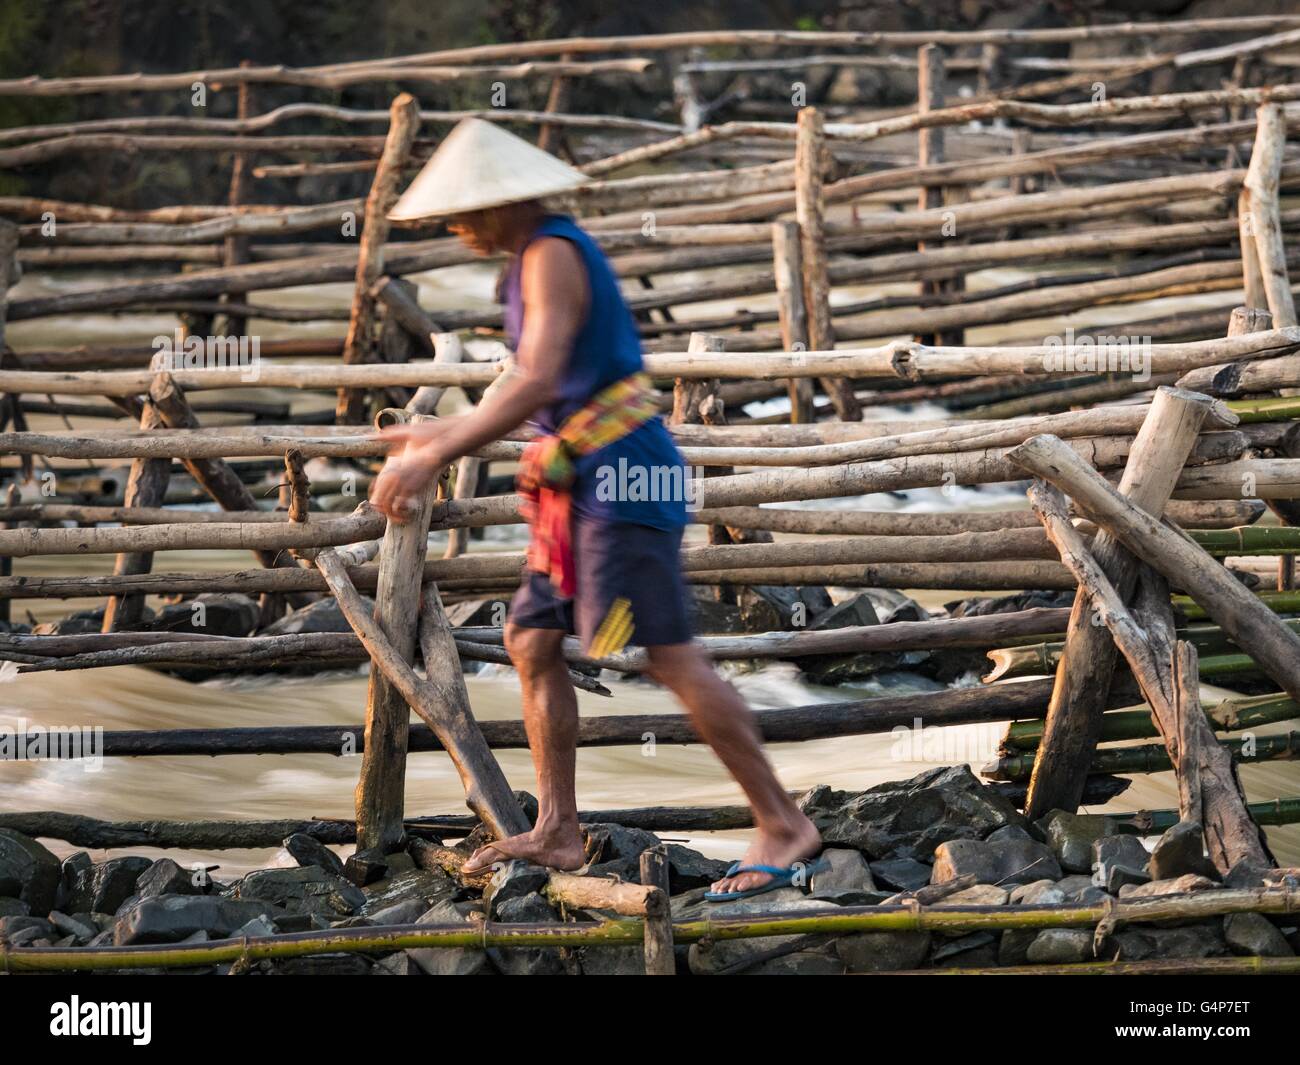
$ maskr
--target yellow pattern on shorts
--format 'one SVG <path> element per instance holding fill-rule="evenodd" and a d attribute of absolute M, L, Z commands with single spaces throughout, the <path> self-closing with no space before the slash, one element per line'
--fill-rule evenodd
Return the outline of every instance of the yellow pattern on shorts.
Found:
<path fill-rule="evenodd" d="M 604 658 L 618 653 L 626 646 L 634 632 L 634 624 L 630 601 L 624 597 L 618 597 L 612 603 L 609 610 L 597 630 L 587 651 L 588 655 L 595 658 Z"/>

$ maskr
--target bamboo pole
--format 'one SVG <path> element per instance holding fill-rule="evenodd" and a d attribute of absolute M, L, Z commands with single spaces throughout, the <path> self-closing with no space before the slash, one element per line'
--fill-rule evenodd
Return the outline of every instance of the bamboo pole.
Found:
<path fill-rule="evenodd" d="M 343 355 L 344 365 L 376 361 L 376 340 L 374 329 L 375 298 L 371 290 L 385 272 L 384 245 L 389 233 L 388 213 L 396 203 L 402 168 L 409 163 L 412 146 L 419 128 L 419 108 L 414 96 L 402 92 L 391 104 L 391 122 L 377 170 L 368 195 L 360 242 L 350 322 Z M 340 424 L 356 424 L 364 421 L 365 394 L 358 390 L 339 390 L 335 416 Z"/>
<path fill-rule="evenodd" d="M 772 225 L 773 269 L 778 300 L 778 311 L 783 347 L 791 352 L 811 348 L 808 317 L 803 288 L 802 241 L 799 224 L 794 221 L 774 221 Z M 811 382 L 804 378 L 790 378 L 786 385 L 791 406 L 790 419 L 791 424 L 815 423 L 814 397 Z"/>
<path fill-rule="evenodd" d="M 1297 324 L 1295 305 L 1287 273 L 1287 263 L 1282 234 L 1278 197 L 1286 140 L 1286 121 L 1280 104 L 1265 103 L 1257 111 L 1258 132 L 1243 187 L 1249 191 L 1250 228 L 1268 309 L 1275 326 L 1285 327 Z"/>
<path fill-rule="evenodd" d="M 835 341 L 829 301 L 830 286 L 827 269 L 822 174 L 826 150 L 822 118 L 816 108 L 806 107 L 799 111 L 795 161 L 795 210 L 801 245 L 802 286 L 810 349 L 820 351 L 832 349 Z M 861 420 L 861 411 L 848 380 L 824 376 L 822 384 L 841 421 Z"/>
<path fill-rule="evenodd" d="M 1045 728 L 1044 740 L 1030 786 L 1026 815 L 1036 819 L 1053 809 L 1077 810 L 1087 769 L 1101 729 L 1101 706 L 1115 666 L 1116 647 L 1106 629 L 1094 624 L 1093 613 L 1096 607 L 1088 590 L 1081 587 L 1075 598 Z M 1161 513 L 1213 401 L 1205 397 L 1163 388 L 1158 391 L 1126 465 L 1120 489 L 1139 506 L 1154 513 Z M 1092 545 L 1099 565 L 1122 600 L 1130 596 L 1136 577 L 1136 561 L 1114 538 L 1103 533 Z"/>
<path fill-rule="evenodd" d="M 1080 510 L 1112 534 L 1122 545 L 1172 582 L 1188 591 L 1239 647 L 1248 647 L 1253 658 L 1292 698 L 1300 693 L 1300 639 L 1235 579 L 1187 539 L 1128 502 L 1059 441 L 1050 437 L 1037 437 L 1013 450 L 1014 461 L 1068 493 Z"/>

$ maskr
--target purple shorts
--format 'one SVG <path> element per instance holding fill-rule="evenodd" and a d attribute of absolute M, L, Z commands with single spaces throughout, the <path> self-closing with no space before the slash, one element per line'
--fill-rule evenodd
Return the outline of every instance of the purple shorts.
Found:
<path fill-rule="evenodd" d="M 645 647 L 686 643 L 693 638 L 684 592 L 680 559 L 681 529 L 665 530 L 637 524 L 604 522 L 574 515 L 574 551 L 577 591 L 572 599 L 560 599 L 546 574 L 525 571 L 523 583 L 510 604 L 509 621 L 521 627 L 559 630 L 578 635 L 584 649 L 591 651 L 599 633 L 605 638 L 613 626 L 631 624 L 631 632 L 625 642 Z M 630 618 L 622 610 L 610 613 L 619 598 L 628 601 Z M 602 626 L 608 617 L 611 623 L 602 635 Z"/>

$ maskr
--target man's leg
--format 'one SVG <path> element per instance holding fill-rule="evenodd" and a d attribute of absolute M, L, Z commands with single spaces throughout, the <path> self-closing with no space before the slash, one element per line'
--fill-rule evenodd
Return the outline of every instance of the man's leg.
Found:
<path fill-rule="evenodd" d="M 560 648 L 565 633 L 557 629 L 530 628 L 508 623 L 504 632 L 505 646 L 521 679 L 523 716 L 537 777 L 539 816 L 533 831 L 487 845 L 474 854 L 462 871 L 475 873 L 507 858 L 520 858 L 559 869 L 575 869 L 583 864 L 583 845 L 577 817 L 575 786 L 575 769 L 578 720 L 577 701 Z"/>
<path fill-rule="evenodd" d="M 740 785 L 754 811 L 757 835 L 744 857 L 744 864 L 785 867 L 819 853 L 822 844 L 818 831 L 784 791 L 762 749 L 761 738 L 750 710 L 733 686 L 720 677 L 703 651 L 695 642 L 647 647 L 651 676 L 674 693 L 688 711 L 695 726 Z M 716 882 L 713 890 L 721 892 L 746 890 L 767 883 L 772 877 L 761 873 L 744 873 Z"/>

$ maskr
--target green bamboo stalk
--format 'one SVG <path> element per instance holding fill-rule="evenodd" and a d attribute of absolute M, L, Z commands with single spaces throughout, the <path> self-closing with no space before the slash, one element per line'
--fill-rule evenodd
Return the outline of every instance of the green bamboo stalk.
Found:
<path fill-rule="evenodd" d="M 1226 406 L 1239 416 L 1241 423 L 1254 423 L 1300 419 L 1300 400 L 1295 397 L 1276 397 L 1272 398 L 1248 399 L 1227 401 Z"/>
<path fill-rule="evenodd" d="M 871 972 L 856 975 L 885 976 L 934 975 L 954 976 L 973 975 L 1039 976 L 1100 975 L 1275 975 L 1300 974 L 1300 957 L 1274 957 L 1246 956 L 1239 957 L 1171 959 L 1158 959 L 1139 961 L 1100 961 L 1066 964 L 1025 965 L 998 967 L 944 968 Z"/>
<path fill-rule="evenodd" d="M 678 944 L 787 935 L 836 935 L 863 932 L 913 931 L 968 932 L 986 930 L 1092 927 L 1106 918 L 1125 924 L 1177 920 L 1195 920 L 1241 912 L 1290 913 L 1300 907 L 1300 893 L 1284 888 L 1266 890 L 1222 890 L 1093 905 L 948 906 L 869 906 L 711 918 L 673 923 L 673 940 Z M 461 926 L 402 925 L 222 940 L 200 945 L 179 944 L 112 947 L 11 948 L 0 954 L 0 970 L 7 973 L 201 966 L 241 960 L 253 961 L 328 953 L 385 953 L 414 948 L 441 948 L 625 946 L 643 943 L 643 920 L 637 917 L 601 921 L 591 926 L 537 924 Z"/>
<path fill-rule="evenodd" d="M 1289 591 L 1264 591 L 1257 593 L 1257 599 L 1275 613 L 1284 614 L 1300 613 L 1300 589 Z M 1209 616 L 1203 608 L 1187 595 L 1176 595 L 1171 598 L 1172 605 L 1189 621 L 1204 620 Z"/>
<path fill-rule="evenodd" d="M 1190 537 L 1209 554 L 1218 556 L 1290 554 L 1300 551 L 1300 528 L 1285 526 L 1263 526 L 1253 525 L 1225 529 L 1193 530 L 1189 532 Z"/>
<path fill-rule="evenodd" d="M 1227 699 L 1204 710 L 1216 732 L 1243 730 L 1287 720 L 1300 716 L 1296 703 L 1287 694 L 1275 694 Z M 1113 742 L 1148 738 L 1160 735 L 1148 710 L 1124 710 L 1103 714 L 1101 742 Z M 1037 748 L 1042 738 L 1044 723 L 1042 718 L 1012 722 L 1003 740 L 1003 748 L 1029 751 Z"/>
<path fill-rule="evenodd" d="M 1180 821 L 1180 814 L 1175 808 L 1155 811 L 1141 811 L 1130 814 L 1096 815 L 1106 817 L 1110 831 L 1142 835 L 1159 835 Z M 1288 797 L 1247 804 L 1247 813 L 1258 826 L 1279 826 L 1300 823 L 1300 797 Z"/>
<path fill-rule="evenodd" d="M 995 664 L 995 668 L 983 677 L 985 684 L 1017 677 L 1050 675 L 1055 673 L 1065 645 L 1054 642 L 1022 646 L 993 649 L 986 653 Z M 1209 678 L 1240 675 L 1261 672 L 1260 667 L 1247 655 L 1240 653 L 1216 653 L 1218 643 L 1226 642 L 1219 632 L 1202 637 L 1193 637 L 1190 642 L 1197 646 L 1202 642 L 1207 644 L 1198 660 L 1199 675 Z M 1300 622 L 1288 622 L 1288 626 L 1300 626 Z"/>
<path fill-rule="evenodd" d="M 1163 743 L 1129 747 L 1103 747 L 1096 750 L 1088 770 L 1089 774 L 1136 774 L 1164 772 L 1173 768 Z M 1271 760 L 1291 760 L 1300 755 L 1300 731 L 1280 736 L 1229 739 L 1221 742 L 1232 752 L 1235 760 L 1242 763 Z M 1004 756 L 982 769 L 982 775 L 991 780 L 1017 781 L 1030 779 L 1036 758 L 1035 752 Z"/>

